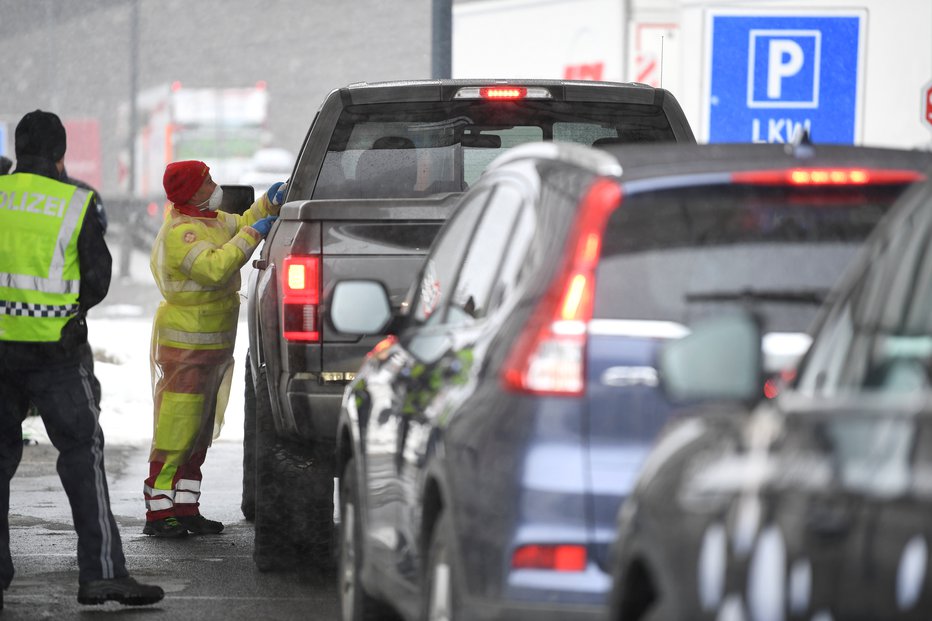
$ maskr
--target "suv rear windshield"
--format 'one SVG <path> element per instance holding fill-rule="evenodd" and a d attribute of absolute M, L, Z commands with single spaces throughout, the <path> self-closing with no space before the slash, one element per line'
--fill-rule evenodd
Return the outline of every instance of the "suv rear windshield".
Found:
<path fill-rule="evenodd" d="M 675 137 L 668 118 L 660 107 L 640 104 L 569 102 L 546 100 L 500 101 L 463 100 L 443 102 L 353 105 L 344 110 L 333 133 L 313 198 L 401 198 L 462 191 L 474 182 L 493 159 L 508 148 L 527 142 L 560 141 L 589 145 L 611 143 L 674 141 Z"/>
<path fill-rule="evenodd" d="M 598 318 L 660 320 L 688 325 L 699 319 L 739 307 L 760 312 L 769 332 L 806 332 L 828 290 L 835 284 L 860 245 L 905 186 L 887 185 L 836 188 L 804 188 L 796 186 L 719 185 L 685 188 L 628 195 L 610 217 L 603 241 L 602 259 L 598 269 L 594 316 Z"/>

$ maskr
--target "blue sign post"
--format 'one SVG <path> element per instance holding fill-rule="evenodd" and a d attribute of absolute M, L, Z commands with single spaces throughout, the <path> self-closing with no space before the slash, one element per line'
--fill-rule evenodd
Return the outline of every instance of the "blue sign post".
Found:
<path fill-rule="evenodd" d="M 712 11 L 709 15 L 709 32 L 707 114 L 708 142 L 748 142 L 789 143 L 801 129 L 806 129 L 815 143 L 853 144 L 860 142 L 866 12 L 858 11 L 780 14 L 727 11 Z"/>

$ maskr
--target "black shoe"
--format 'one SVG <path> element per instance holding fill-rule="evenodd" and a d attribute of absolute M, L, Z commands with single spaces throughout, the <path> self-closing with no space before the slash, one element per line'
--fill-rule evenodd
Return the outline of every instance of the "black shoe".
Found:
<path fill-rule="evenodd" d="M 174 517 L 168 517 L 159 520 L 147 521 L 143 530 L 143 534 L 157 537 L 168 538 L 172 538 L 183 537 L 187 535 L 187 529 Z"/>
<path fill-rule="evenodd" d="M 153 604 L 163 599 L 165 593 L 160 586 L 141 584 L 129 576 L 122 578 L 97 580 L 80 584 L 77 599 L 80 604 L 87 605 L 97 605 L 109 601 L 115 601 L 125 605 L 146 605 Z"/>
<path fill-rule="evenodd" d="M 198 514 L 193 516 L 178 516 L 177 520 L 187 531 L 194 535 L 211 534 L 220 534 L 224 528 L 224 525 L 218 521 L 209 520 Z"/>

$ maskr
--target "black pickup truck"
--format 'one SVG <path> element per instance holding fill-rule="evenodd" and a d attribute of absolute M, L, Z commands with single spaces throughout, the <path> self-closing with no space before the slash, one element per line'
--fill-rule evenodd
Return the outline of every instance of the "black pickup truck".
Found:
<path fill-rule="evenodd" d="M 330 296 L 336 281 L 347 278 L 372 278 L 384 283 L 395 310 L 402 308 L 430 244 L 457 203 L 460 193 L 474 183 L 491 161 L 509 147 L 528 142 L 561 141 L 591 145 L 665 141 L 695 142 L 694 135 L 676 99 L 667 91 L 639 84 L 545 80 L 428 80 L 390 83 L 355 84 L 333 91 L 322 104 L 311 125 L 292 174 L 281 215 L 266 240 L 247 285 L 249 350 L 246 378 L 243 513 L 255 522 L 254 560 L 261 571 L 302 562 L 328 566 L 332 560 L 334 450 L 337 418 L 344 389 L 366 356 L 386 335 L 358 337 L 338 333 L 328 318 Z"/>

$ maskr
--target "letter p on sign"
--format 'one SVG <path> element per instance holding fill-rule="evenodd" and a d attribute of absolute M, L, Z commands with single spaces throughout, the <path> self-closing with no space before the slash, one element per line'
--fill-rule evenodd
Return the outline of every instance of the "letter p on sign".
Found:
<path fill-rule="evenodd" d="M 922 98 L 921 111 L 922 121 L 925 126 L 931 130 L 932 130 L 932 80 L 931 82 L 926 83 L 922 89 Z"/>
<path fill-rule="evenodd" d="M 769 42 L 769 62 L 767 96 L 772 99 L 780 99 L 782 95 L 782 85 L 783 79 L 798 74 L 803 65 L 804 55 L 802 47 L 794 41 L 783 39 L 774 39 Z"/>

